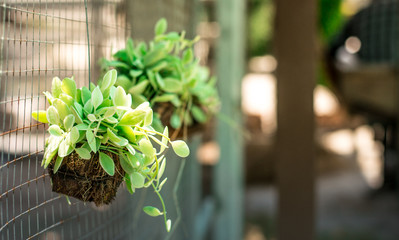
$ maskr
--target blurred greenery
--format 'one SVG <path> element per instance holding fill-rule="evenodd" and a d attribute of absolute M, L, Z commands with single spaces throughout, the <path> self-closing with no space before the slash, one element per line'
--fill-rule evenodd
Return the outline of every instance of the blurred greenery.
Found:
<path fill-rule="evenodd" d="M 341 10 L 341 6 L 342 2 L 341 0 L 319 0 L 319 17 L 318 15 L 319 33 L 321 39 L 324 43 L 328 43 L 338 32 L 343 24 L 344 20 Z"/>
<path fill-rule="evenodd" d="M 248 18 L 247 27 L 248 31 L 247 35 L 248 51 L 248 56 L 250 57 L 264 55 L 271 52 L 272 48 L 273 26 L 275 8 L 272 0 L 250 0 L 248 8 Z"/>

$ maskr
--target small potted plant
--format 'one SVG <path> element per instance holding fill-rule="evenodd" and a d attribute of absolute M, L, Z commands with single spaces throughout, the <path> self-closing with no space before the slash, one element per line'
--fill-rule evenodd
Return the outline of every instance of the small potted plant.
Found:
<path fill-rule="evenodd" d="M 73 77 L 64 79 L 54 78 L 52 84 L 52 92 L 44 92 L 50 105 L 46 111 L 35 111 L 32 115 L 38 121 L 49 124 L 48 131 L 50 135 L 46 140 L 45 150 L 42 165 L 48 169 L 52 182 L 53 191 L 88 202 L 93 202 L 97 205 L 108 204 L 114 199 L 119 185 L 124 181 L 129 192 L 133 193 L 136 189 L 152 186 L 160 199 L 163 207 L 163 212 L 154 207 L 146 206 L 143 211 L 152 216 L 163 215 L 169 231 L 171 220 L 167 220 L 164 202 L 160 194 L 161 189 L 166 180 L 161 178 L 166 166 L 166 160 L 163 154 L 170 142 L 176 154 L 182 157 L 188 156 L 189 150 L 185 142 L 180 140 L 170 141 L 167 126 L 162 133 L 151 128 L 153 112 L 147 101 L 134 108 L 131 107 L 132 99 L 131 94 L 126 94 L 122 87 L 114 87 L 117 77 L 117 70 L 111 70 L 105 74 L 104 78 L 98 86 L 91 84 L 90 89 L 86 87 L 77 88 Z M 154 144 L 158 145 L 159 149 L 154 148 Z"/>
<path fill-rule="evenodd" d="M 180 34 L 173 32 L 166 33 L 167 27 L 167 23 L 165 19 L 160 19 L 155 26 L 155 38 L 147 44 L 146 42 L 140 42 L 134 46 L 133 39 L 128 39 L 125 48 L 120 50 L 113 55 L 114 60 L 109 60 L 103 59 L 102 64 L 105 69 L 113 68 L 117 70 L 119 76 L 115 84 L 122 87 L 133 96 L 133 105 L 137 106 L 146 101 L 149 101 L 155 112 L 154 127 L 160 129 L 161 123 L 170 127 L 172 136 L 181 136 L 182 131 L 179 129 L 190 127 L 188 132 L 191 132 L 208 121 L 218 110 L 220 103 L 217 90 L 215 85 L 217 80 L 213 77 L 210 77 L 209 70 L 199 64 L 199 59 L 195 58 L 193 48 L 194 43 L 198 41 L 200 37 L 190 40 L 185 38 L 185 31 Z"/>

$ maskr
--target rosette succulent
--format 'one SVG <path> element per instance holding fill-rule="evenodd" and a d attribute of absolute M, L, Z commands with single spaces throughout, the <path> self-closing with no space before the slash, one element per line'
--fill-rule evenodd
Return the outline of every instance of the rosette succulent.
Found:
<path fill-rule="evenodd" d="M 132 39 L 128 39 L 125 48 L 118 51 L 113 55 L 114 60 L 109 60 L 103 59 L 102 63 L 103 69 L 115 68 L 118 72 L 118 77 L 116 82 L 116 86 L 120 86 L 133 96 L 133 105 L 138 106 L 142 103 L 148 101 L 154 109 L 155 115 L 154 121 L 155 121 L 154 127 L 158 127 L 161 116 L 157 115 L 159 109 L 164 108 L 167 104 L 172 111 L 169 115 L 167 120 L 162 123 L 165 125 L 169 125 L 176 129 L 180 129 L 183 126 L 191 126 L 196 123 L 204 123 L 208 121 L 210 117 L 218 111 L 220 103 L 216 86 L 216 79 L 210 76 L 208 68 L 201 66 L 198 59 L 194 56 L 194 44 L 199 40 L 199 36 L 192 40 L 185 38 L 185 32 L 180 33 L 174 32 L 166 33 L 167 27 L 167 23 L 165 19 L 160 19 L 155 26 L 155 36 L 153 40 L 149 42 L 139 42 L 135 45 Z"/>

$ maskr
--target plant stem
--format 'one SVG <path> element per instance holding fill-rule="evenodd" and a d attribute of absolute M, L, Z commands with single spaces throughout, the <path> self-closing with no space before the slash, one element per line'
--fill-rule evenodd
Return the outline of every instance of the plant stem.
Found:
<path fill-rule="evenodd" d="M 168 232 L 167 224 L 166 209 L 163 198 L 162 197 L 154 184 L 155 183 L 151 183 L 152 187 L 153 185 L 154 190 L 158 196 L 160 200 L 162 205 L 164 218 L 165 226 L 165 227 Z"/>

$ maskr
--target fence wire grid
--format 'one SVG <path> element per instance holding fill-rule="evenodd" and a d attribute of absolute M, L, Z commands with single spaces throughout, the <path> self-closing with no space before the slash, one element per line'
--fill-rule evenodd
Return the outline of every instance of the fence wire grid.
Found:
<path fill-rule="evenodd" d="M 166 16 L 172 29 L 177 31 L 191 25 L 189 0 L 153 1 L 93 0 L 3 0 L 0 9 L 1 32 L 0 67 L 0 239 L 157 239 L 165 234 L 162 219 L 151 219 L 143 216 L 141 210 L 144 201 L 154 201 L 145 190 L 132 197 L 120 188 L 116 199 L 111 205 L 99 208 L 92 204 L 86 204 L 72 198 L 70 205 L 65 197 L 51 191 L 51 185 L 47 171 L 40 166 L 42 160 L 47 127 L 31 118 L 31 111 L 47 108 L 47 102 L 42 92 L 50 90 L 52 78 L 56 76 L 61 78 L 73 76 L 77 82 L 78 87 L 87 86 L 90 81 L 96 82 L 100 74 L 98 60 L 102 57 L 108 57 L 119 48 L 124 47 L 126 39 L 133 34 L 133 38 L 148 39 L 153 36 L 153 25 L 159 17 Z M 172 189 L 178 166 L 176 164 L 167 174 Z M 166 200 L 173 209 L 173 196 L 166 196 Z M 156 229 L 149 224 L 155 224 Z"/>

